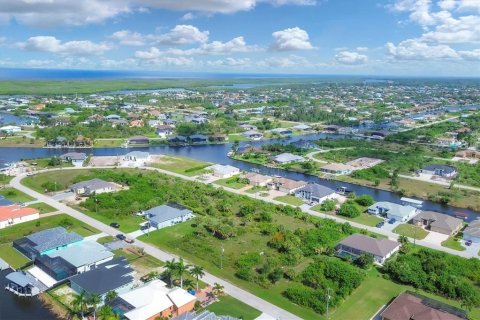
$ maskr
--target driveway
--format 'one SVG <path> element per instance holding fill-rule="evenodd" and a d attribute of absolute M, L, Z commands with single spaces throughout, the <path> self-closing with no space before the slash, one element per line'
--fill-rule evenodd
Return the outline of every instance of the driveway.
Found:
<path fill-rule="evenodd" d="M 74 193 L 70 191 L 65 192 L 56 194 L 51 197 L 53 200 L 60 201 L 64 200 L 71 197 L 74 197 Z"/>
<path fill-rule="evenodd" d="M 104 244 L 105 247 L 112 251 L 115 250 L 124 248 L 127 244 L 127 243 L 121 240 L 118 240 Z"/>
<path fill-rule="evenodd" d="M 127 237 L 130 238 L 136 238 L 143 235 L 149 233 L 147 232 L 152 232 L 157 230 L 156 228 L 152 227 L 151 227 L 147 230 L 138 230 L 127 234 Z"/>
<path fill-rule="evenodd" d="M 441 233 L 430 231 L 429 232 L 429 233 L 424 240 L 425 241 L 434 244 L 441 245 L 442 242 L 448 239 L 449 236 Z"/>
<path fill-rule="evenodd" d="M 479 257 L 478 254 L 480 250 L 480 243 L 472 243 L 472 245 L 470 246 L 466 246 L 464 241 L 462 241 L 462 247 L 463 245 L 466 249 L 465 253 L 466 252 L 468 253 L 472 256 L 476 256 L 477 258 Z"/>

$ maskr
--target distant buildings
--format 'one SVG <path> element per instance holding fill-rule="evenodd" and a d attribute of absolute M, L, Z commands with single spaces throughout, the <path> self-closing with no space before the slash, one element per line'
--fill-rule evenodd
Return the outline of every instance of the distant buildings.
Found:
<path fill-rule="evenodd" d="M 267 184 L 273 181 L 272 177 L 256 173 L 250 172 L 245 174 L 245 178 L 247 179 L 249 185 L 251 185 L 255 187 L 263 187 L 267 186 Z"/>
<path fill-rule="evenodd" d="M 428 175 L 432 175 L 448 178 L 452 178 L 456 176 L 458 172 L 456 168 L 452 166 L 446 165 L 429 165 L 420 170 L 420 173 Z"/>
<path fill-rule="evenodd" d="M 263 138 L 263 134 L 257 131 L 251 130 L 247 131 L 242 134 L 247 138 L 251 140 L 259 140 Z"/>
<path fill-rule="evenodd" d="M 212 171 L 213 176 L 221 178 L 229 178 L 235 175 L 240 174 L 240 169 L 229 165 L 227 165 L 216 164 L 212 166 L 208 168 L 208 169 Z"/>
<path fill-rule="evenodd" d="M 468 226 L 463 230 L 463 239 L 466 241 L 471 241 L 475 243 L 480 243 L 480 219 L 473 220 L 475 221 L 470 222 Z"/>
<path fill-rule="evenodd" d="M 0 132 L 4 132 L 8 134 L 13 134 L 21 131 L 22 130 L 20 126 L 17 126 L 10 125 L 6 126 L 0 127 Z"/>
<path fill-rule="evenodd" d="M 87 155 L 84 153 L 74 152 L 71 152 L 63 154 L 60 157 L 60 159 L 66 162 L 70 162 L 71 163 L 75 166 L 82 166 L 84 162 L 87 158 Z"/>
<path fill-rule="evenodd" d="M 305 160 L 302 156 L 295 155 L 290 153 L 283 153 L 276 156 L 272 157 L 272 161 L 277 163 L 280 164 L 286 164 L 296 162 L 301 162 Z"/>
<path fill-rule="evenodd" d="M 133 136 L 135 137 L 130 137 L 128 140 L 128 144 L 131 145 L 148 145 L 150 141 L 149 138 L 142 136 Z"/>

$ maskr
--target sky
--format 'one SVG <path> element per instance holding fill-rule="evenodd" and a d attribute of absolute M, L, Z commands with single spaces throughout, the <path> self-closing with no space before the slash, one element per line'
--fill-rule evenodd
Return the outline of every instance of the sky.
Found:
<path fill-rule="evenodd" d="M 0 0 L 0 68 L 34 68 L 136 70 L 195 72 L 313 74 L 343 74 L 421 76 L 480 76 L 480 0 Z"/>

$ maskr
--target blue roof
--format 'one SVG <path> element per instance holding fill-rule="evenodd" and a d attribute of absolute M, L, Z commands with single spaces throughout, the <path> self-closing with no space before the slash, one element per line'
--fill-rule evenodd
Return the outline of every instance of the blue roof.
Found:
<path fill-rule="evenodd" d="M 168 204 L 170 205 L 163 205 L 152 208 L 145 212 L 150 216 L 149 220 L 151 220 L 157 223 L 161 223 L 167 221 L 184 216 L 188 214 L 192 214 L 192 212 L 186 208 L 182 207 L 183 206 Z"/>
<path fill-rule="evenodd" d="M 6 206 L 14 204 L 15 203 L 7 199 L 2 196 L 0 196 L 0 206 Z"/>
<path fill-rule="evenodd" d="M 25 287 L 31 284 L 31 280 L 22 272 L 13 272 L 6 275 L 6 279 L 22 287 Z"/>
<path fill-rule="evenodd" d="M 56 228 L 47 229 L 27 236 L 25 237 L 35 244 L 34 247 L 38 252 L 42 252 L 60 247 L 77 242 L 83 240 L 83 237 L 73 232 L 67 232 L 67 230 L 62 227 L 54 227 Z"/>

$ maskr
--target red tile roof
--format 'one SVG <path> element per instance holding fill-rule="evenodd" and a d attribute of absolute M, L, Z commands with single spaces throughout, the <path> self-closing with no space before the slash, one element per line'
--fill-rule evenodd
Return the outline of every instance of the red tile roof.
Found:
<path fill-rule="evenodd" d="M 33 208 L 26 208 L 28 207 L 23 208 L 18 205 L 10 205 L 8 206 L 4 206 L 0 207 L 0 221 L 3 221 L 20 217 L 27 216 L 37 213 L 39 211 Z"/>

